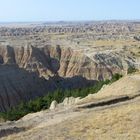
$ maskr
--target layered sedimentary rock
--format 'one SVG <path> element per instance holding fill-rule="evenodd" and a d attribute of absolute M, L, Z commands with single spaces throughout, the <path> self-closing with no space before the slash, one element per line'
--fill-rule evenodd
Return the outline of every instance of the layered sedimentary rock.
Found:
<path fill-rule="evenodd" d="M 46 94 L 51 91 L 53 91 L 57 89 L 58 88 L 67 89 L 78 88 L 93 84 L 95 82 L 91 80 L 87 80 L 81 76 L 76 76 L 67 78 L 59 76 L 58 71 L 60 67 L 60 64 L 61 50 L 58 46 L 55 48 L 51 48 L 47 46 L 43 48 L 36 48 L 32 46 L 18 47 L 5 46 L 1 46 L 0 49 L 0 111 L 5 111 L 23 101 L 27 101 Z"/>
<path fill-rule="evenodd" d="M 58 45 L 56 46 L 46 46 L 39 48 L 35 47 L 31 45 L 30 45 L 23 47 L 2 46 L 0 46 L 0 63 L 4 65 L 7 64 L 18 65 L 19 67 L 24 69 L 30 72 L 35 72 L 42 76 L 46 78 L 50 77 L 57 75 L 63 77 L 68 77 L 81 76 L 91 80 L 100 80 L 110 78 L 115 73 L 122 73 L 130 66 L 134 66 L 136 61 L 136 60 L 133 56 L 126 52 L 125 55 L 123 51 L 115 51 L 95 52 L 91 53 L 87 52 L 87 53 L 80 51 L 67 47 L 62 47 Z"/>
<path fill-rule="evenodd" d="M 47 91 L 47 90 L 51 90 L 53 87 L 53 83 L 48 81 L 45 81 L 45 79 L 41 78 L 40 79 L 36 73 L 29 72 L 25 70 L 20 68 L 16 65 L 11 65 L 7 64 L 5 65 L 0 65 L 0 111 L 4 111 L 18 104 L 22 101 L 26 101 L 34 98 L 38 96 L 44 95 Z"/>
<path fill-rule="evenodd" d="M 98 80 L 110 79 L 114 73 L 127 74 L 128 67 L 133 67 L 140 68 L 140 48 L 138 39 L 135 38 L 139 35 L 140 23 L 130 22 L 121 22 L 94 23 L 81 23 L 51 26 L 39 25 L 31 25 L 24 26 L 4 27 L 0 27 L 0 86 L 1 84 L 0 91 L 0 111 L 4 111 L 11 107 L 16 105 L 22 101 L 26 101 L 45 94 L 58 88 L 65 89 L 69 89 L 85 87 L 94 84 Z M 12 81 L 16 81 L 14 85 Z M 34 81 L 34 74 L 36 79 Z M 28 89 L 28 85 L 30 85 Z"/>
<path fill-rule="evenodd" d="M 41 48 L 38 48 L 31 45 L 28 45 L 23 47 L 1 46 L 0 49 L 0 92 L 0 110 L 2 111 L 6 110 L 10 107 L 17 105 L 20 101 L 24 101 L 32 99 L 36 97 L 36 96 L 40 96 L 45 94 L 49 91 L 53 91 L 57 88 L 61 88 L 65 89 L 70 88 L 77 88 L 82 87 L 93 84 L 95 80 L 101 80 L 109 78 L 115 73 L 123 73 L 123 70 L 125 70 L 125 66 L 132 65 L 128 60 L 127 55 L 122 54 L 122 56 L 114 52 L 97 54 L 99 53 L 94 54 L 91 56 L 82 52 L 75 50 L 71 48 L 61 48 L 61 46 L 45 46 Z"/>

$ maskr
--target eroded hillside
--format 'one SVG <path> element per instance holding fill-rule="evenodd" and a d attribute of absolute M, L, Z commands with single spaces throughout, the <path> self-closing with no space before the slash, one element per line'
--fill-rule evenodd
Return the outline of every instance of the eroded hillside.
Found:
<path fill-rule="evenodd" d="M 127 70 L 130 66 L 139 69 L 140 61 L 140 49 L 139 40 L 140 24 L 136 22 L 116 22 L 94 23 L 90 23 L 58 25 L 47 26 L 46 24 L 40 25 L 16 26 L 0 27 L 0 68 L 1 66 L 0 73 L 1 77 L 0 80 L 1 84 L 0 89 L 0 99 L 4 102 L 0 102 L 0 111 L 4 111 L 16 105 L 22 101 L 26 101 L 45 94 L 58 88 L 67 89 L 77 88 L 84 87 L 95 84 L 96 81 L 99 80 L 110 79 L 114 73 L 119 73 L 125 75 L 127 74 Z"/>

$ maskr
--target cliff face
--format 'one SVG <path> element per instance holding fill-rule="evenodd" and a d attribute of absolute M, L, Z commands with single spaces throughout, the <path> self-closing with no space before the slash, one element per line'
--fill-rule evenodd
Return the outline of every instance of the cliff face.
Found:
<path fill-rule="evenodd" d="M 122 53 L 122 56 L 116 52 L 87 54 L 81 51 L 75 50 L 72 49 L 72 48 L 56 46 L 47 46 L 40 48 L 34 47 L 30 45 L 23 47 L 16 47 L 6 46 L 0 47 L 0 63 L 3 64 L 15 64 L 24 69 L 28 71 L 36 72 L 41 76 L 47 77 L 50 76 L 58 75 L 62 77 L 66 77 L 81 76 L 91 80 L 99 80 L 109 78 L 111 77 L 113 73 L 120 72 L 120 73 L 129 65 L 134 65 L 128 62 L 127 59 L 127 55 Z"/>
<path fill-rule="evenodd" d="M 36 73 L 32 73 L 20 68 L 16 65 L 11 65 L 5 64 L 7 65 L 0 65 L 0 111 L 4 111 L 18 104 L 22 101 L 26 101 L 41 95 L 45 94 L 48 91 L 46 90 L 51 90 L 53 87 L 53 83 L 46 81 L 42 78 L 39 78 L 37 74 Z"/>
<path fill-rule="evenodd" d="M 58 45 L 52 46 L 47 45 L 43 47 L 38 48 L 31 45 L 26 45 L 28 46 L 20 47 L 4 46 L 0 46 L 0 106 L 0 111 L 4 111 L 8 109 L 13 106 L 17 105 L 20 101 L 24 101 L 32 99 L 36 97 L 36 96 L 40 96 L 45 94 L 49 91 L 55 90 L 57 88 L 77 88 L 82 87 L 93 84 L 95 80 L 100 80 L 104 79 L 111 78 L 112 74 L 117 72 L 118 73 L 123 73 L 125 68 L 129 65 L 134 65 L 128 61 L 128 55 L 114 52 L 106 53 L 95 53 L 91 54 L 87 53 L 67 47 L 62 47 Z"/>

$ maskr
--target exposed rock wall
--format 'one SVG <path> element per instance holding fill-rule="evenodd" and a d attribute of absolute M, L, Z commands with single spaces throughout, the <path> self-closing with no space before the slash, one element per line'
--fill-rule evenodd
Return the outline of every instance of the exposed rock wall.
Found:
<path fill-rule="evenodd" d="M 20 68 L 16 65 L 0 65 L 0 111 L 4 111 L 9 109 L 9 108 L 14 106 L 18 104 L 22 101 L 26 101 L 42 95 L 46 93 L 48 91 L 46 90 L 51 90 L 53 87 L 53 83 L 49 82 L 51 81 L 46 81 L 45 79 L 41 78 L 40 79 L 36 73 L 32 73 Z"/>
<path fill-rule="evenodd" d="M 125 59 L 125 54 L 121 56 L 120 55 L 116 53 L 112 53 L 112 52 L 108 54 L 104 53 L 100 54 L 96 53 L 89 57 L 89 56 L 82 52 L 75 50 L 72 49 L 72 48 L 56 46 L 47 46 L 40 48 L 34 47 L 30 45 L 28 45 L 24 47 L 16 47 L 6 46 L 0 47 L 0 62 L 4 64 L 16 64 L 20 67 L 26 69 L 26 70 L 36 72 L 40 74 L 40 76 L 49 76 L 58 75 L 64 77 L 68 77 L 79 76 L 79 75 L 88 79 L 101 80 L 99 79 L 109 78 L 111 77 L 113 73 L 120 72 L 121 72 L 128 63 Z"/>
<path fill-rule="evenodd" d="M 112 74 L 117 72 L 122 73 L 126 66 L 132 65 L 128 60 L 128 56 L 122 53 L 120 57 L 120 54 L 113 52 L 100 54 L 96 53 L 90 56 L 81 51 L 74 50 L 68 47 L 62 47 L 58 45 L 54 46 L 49 46 L 49 45 L 42 47 L 38 48 L 31 45 L 28 45 L 23 47 L 19 46 L 20 47 L 4 46 L 0 46 L 0 111 L 4 111 L 8 109 L 13 106 L 17 105 L 20 101 L 24 101 L 32 99 L 36 97 L 36 96 L 40 96 L 45 94 L 49 91 L 55 90 L 57 88 L 78 88 L 93 84 L 95 80 L 100 80 L 104 79 L 111 78 Z"/>

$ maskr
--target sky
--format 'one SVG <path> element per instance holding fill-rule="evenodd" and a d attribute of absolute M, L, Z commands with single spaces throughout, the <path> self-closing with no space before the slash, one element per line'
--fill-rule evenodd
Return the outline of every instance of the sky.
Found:
<path fill-rule="evenodd" d="M 23 22 L 44 21 L 73 21 L 94 20 L 111 20 L 115 19 L 124 20 L 139 20 L 140 18 L 140 0 L 0 0 L 0 22 Z"/>

